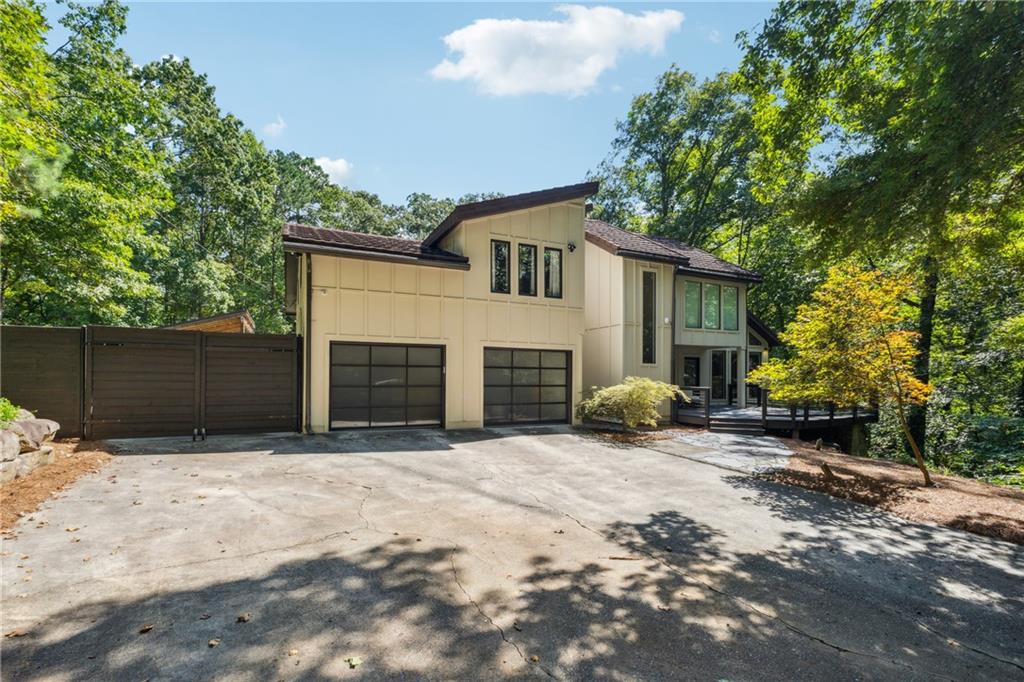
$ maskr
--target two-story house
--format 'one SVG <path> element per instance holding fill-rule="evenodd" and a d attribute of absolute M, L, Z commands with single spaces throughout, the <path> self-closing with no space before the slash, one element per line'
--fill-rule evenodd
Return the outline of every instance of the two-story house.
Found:
<path fill-rule="evenodd" d="M 759 280 L 758 275 L 677 242 L 629 233 L 586 217 L 585 200 L 598 189 L 592 182 L 460 205 L 423 241 L 288 224 L 283 231 L 289 286 L 287 306 L 295 314 L 297 333 L 303 337 L 304 425 L 311 432 L 350 428 L 413 426 L 475 427 L 512 423 L 573 422 L 575 406 L 590 386 L 615 384 L 627 375 L 642 375 L 686 385 L 710 384 L 715 400 L 729 400 L 729 386 L 740 386 L 751 357 L 767 348 L 767 335 L 751 330 L 745 310 L 746 287 Z M 743 405 L 745 391 L 735 398 Z"/>

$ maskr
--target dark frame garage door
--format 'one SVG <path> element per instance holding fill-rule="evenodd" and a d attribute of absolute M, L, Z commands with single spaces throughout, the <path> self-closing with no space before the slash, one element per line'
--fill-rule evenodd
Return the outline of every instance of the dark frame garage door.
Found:
<path fill-rule="evenodd" d="M 491 425 L 525 423 L 566 423 L 570 420 L 571 377 L 571 352 L 527 349 L 484 348 L 484 424 Z"/>
<path fill-rule="evenodd" d="M 444 424 L 444 403 L 445 355 L 443 346 L 330 342 L 330 429 L 417 427 L 438 427 Z"/>

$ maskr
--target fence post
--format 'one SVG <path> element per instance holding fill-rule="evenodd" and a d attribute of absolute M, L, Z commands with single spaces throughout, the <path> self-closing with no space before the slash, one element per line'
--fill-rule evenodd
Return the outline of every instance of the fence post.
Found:
<path fill-rule="evenodd" d="M 767 429 L 768 398 L 768 389 L 764 388 L 759 388 L 759 398 L 761 410 L 761 421 L 763 429 Z"/>
<path fill-rule="evenodd" d="M 705 388 L 701 390 L 704 402 L 704 409 L 705 427 L 710 429 L 711 419 L 711 388 Z"/>
<path fill-rule="evenodd" d="M 82 429 L 83 439 L 90 440 L 93 435 L 92 415 L 93 411 L 92 390 L 92 366 L 93 362 L 92 351 L 93 328 L 85 325 L 84 330 L 83 365 L 83 396 L 82 400 L 83 410 L 83 420 Z"/>
<path fill-rule="evenodd" d="M 835 412 L 835 402 L 830 402 L 828 406 L 829 408 L 829 425 L 830 429 L 833 425 Z"/>

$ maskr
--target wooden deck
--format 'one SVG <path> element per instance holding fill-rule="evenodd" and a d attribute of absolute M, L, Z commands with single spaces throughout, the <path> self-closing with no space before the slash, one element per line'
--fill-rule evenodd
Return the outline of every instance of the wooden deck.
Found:
<path fill-rule="evenodd" d="M 680 404 L 675 411 L 675 422 L 701 426 L 716 431 L 732 431 L 748 433 L 771 431 L 790 431 L 812 429 L 827 429 L 877 421 L 877 412 L 867 408 L 847 409 L 830 409 L 814 407 L 792 407 L 771 405 L 764 408 L 755 405 L 742 408 L 735 406 L 711 404 L 710 410 L 699 404 Z"/>

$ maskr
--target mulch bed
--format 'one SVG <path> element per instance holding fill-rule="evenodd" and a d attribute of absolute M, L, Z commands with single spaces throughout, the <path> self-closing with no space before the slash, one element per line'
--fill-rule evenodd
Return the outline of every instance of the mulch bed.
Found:
<path fill-rule="evenodd" d="M 49 444 L 54 448 L 54 461 L 10 482 L 0 485 L 0 532 L 10 534 L 19 520 L 37 510 L 43 502 L 84 475 L 96 472 L 113 458 L 104 443 L 96 441 L 81 441 L 77 439 L 60 439 Z"/>
<path fill-rule="evenodd" d="M 1024 545 L 1024 490 L 992 485 L 962 478 L 932 474 L 933 487 L 924 487 L 921 472 L 915 467 L 888 461 L 855 457 L 834 452 L 818 451 L 801 441 L 783 439 L 795 453 L 786 469 L 762 475 L 764 479 L 826 493 L 830 495 L 879 508 L 909 520 L 937 524 Z M 837 478 L 829 480 L 819 466 L 826 463 Z"/>

